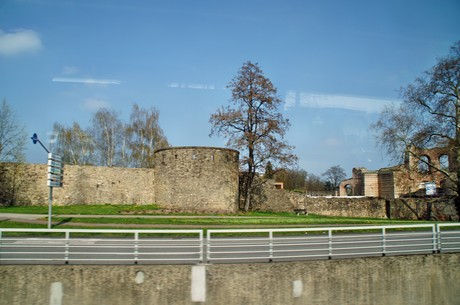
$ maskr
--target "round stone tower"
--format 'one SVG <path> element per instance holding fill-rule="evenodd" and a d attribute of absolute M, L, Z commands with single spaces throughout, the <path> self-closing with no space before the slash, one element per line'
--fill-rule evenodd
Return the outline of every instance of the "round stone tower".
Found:
<path fill-rule="evenodd" d="M 239 152 L 233 149 L 210 147 L 171 147 L 155 151 L 154 174 L 155 202 L 164 208 L 174 209 L 182 211 L 199 212 L 209 212 L 232 213 L 238 211 L 239 171 Z"/>

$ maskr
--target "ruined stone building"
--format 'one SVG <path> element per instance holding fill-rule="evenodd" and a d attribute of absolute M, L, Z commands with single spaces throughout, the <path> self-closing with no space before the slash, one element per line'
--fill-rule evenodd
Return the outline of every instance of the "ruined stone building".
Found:
<path fill-rule="evenodd" d="M 354 168 L 352 172 L 352 177 L 341 182 L 339 189 L 339 196 L 358 196 L 377 197 L 390 199 L 408 196 L 440 195 L 451 194 L 449 186 L 453 185 L 446 178 L 444 174 L 431 168 L 428 164 L 429 163 L 436 167 L 452 174 L 455 172 L 454 158 L 448 147 L 442 147 L 430 149 L 419 149 L 412 147 L 406 154 L 404 163 L 396 166 L 377 170 L 369 170 L 365 168 Z M 421 156 L 417 159 L 414 155 Z"/>

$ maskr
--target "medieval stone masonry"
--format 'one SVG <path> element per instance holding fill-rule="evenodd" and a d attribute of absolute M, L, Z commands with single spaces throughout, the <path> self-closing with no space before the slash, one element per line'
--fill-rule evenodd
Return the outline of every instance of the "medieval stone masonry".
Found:
<path fill-rule="evenodd" d="M 213 147 L 173 147 L 155 151 L 155 165 L 154 169 L 81 166 L 64 165 L 64 188 L 53 188 L 53 205 L 91 204 L 115 204 L 142 205 L 156 203 L 166 212 L 215 213 L 235 213 L 238 209 L 239 177 L 239 154 L 236 150 Z M 365 169 L 355 169 L 353 173 L 353 192 L 361 192 L 367 197 L 314 197 L 277 188 L 275 181 L 270 180 L 265 185 L 265 200 L 256 204 L 253 209 L 262 211 L 291 212 L 295 209 L 305 209 L 310 213 L 323 215 L 407 219 L 428 219 L 432 217 L 439 220 L 458 220 L 454 204 L 445 198 L 431 198 L 427 201 L 415 198 L 409 200 L 391 199 L 393 195 L 403 189 L 404 184 L 398 182 L 404 171 L 399 167 L 369 172 Z M 46 185 L 47 175 L 47 164 L 30 164 L 0 163 L 0 205 L 47 205 L 49 189 Z M 409 181 L 419 181 L 415 173 Z"/>
<path fill-rule="evenodd" d="M 53 189 L 53 204 L 59 205 L 82 204 L 147 204 L 156 203 L 165 209 L 195 212 L 223 212 L 232 213 L 237 210 L 239 169 L 239 152 L 231 149 L 210 147 L 174 147 L 155 151 L 155 169 L 82 166 L 64 165 L 64 187 Z M 49 189 L 46 185 L 47 173 L 47 164 L 26 164 L 0 163 L 0 205 L 47 205 Z"/>
<path fill-rule="evenodd" d="M 239 152 L 231 149 L 208 147 L 174 147 L 155 151 L 155 162 L 154 166 L 155 178 L 154 190 L 155 194 L 155 202 L 165 208 L 173 209 L 178 208 L 196 212 L 236 212 L 237 208 L 239 181 Z"/>

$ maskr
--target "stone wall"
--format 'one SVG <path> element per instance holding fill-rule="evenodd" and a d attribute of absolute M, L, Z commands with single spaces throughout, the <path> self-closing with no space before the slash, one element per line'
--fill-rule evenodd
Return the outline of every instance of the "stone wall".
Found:
<path fill-rule="evenodd" d="M 65 165 L 64 188 L 54 188 L 53 197 L 53 204 L 58 205 L 85 204 L 159 204 L 168 211 L 214 213 L 234 213 L 237 209 L 238 183 L 237 157 L 231 149 L 199 149 L 193 160 L 193 149 L 165 150 L 165 164 L 155 168 L 155 178 L 153 169 L 141 169 L 106 167 L 76 166 Z M 331 216 L 388 218 L 399 219 L 421 219 L 458 220 L 453 199 L 448 197 L 432 198 L 414 198 L 384 199 L 372 197 L 314 197 L 304 194 L 275 188 L 270 181 L 265 185 L 265 200 L 253 206 L 256 211 L 291 212 L 295 209 L 304 208 L 310 213 Z M 46 185 L 46 165 L 0 163 L 0 205 L 47 205 L 49 189 Z M 166 166 L 175 167 L 167 172 Z M 219 166 L 222 161 L 227 166 Z"/>
<path fill-rule="evenodd" d="M 303 193 L 277 189 L 269 183 L 265 185 L 266 200 L 254 206 L 256 210 L 262 211 L 285 212 L 293 212 L 294 209 L 305 209 L 310 213 L 328 216 L 357 217 L 384 218 L 414 220 L 421 219 L 451 220 L 458 221 L 454 200 L 452 197 L 426 198 L 409 198 L 385 199 L 374 197 L 361 197 L 353 196 L 343 197 L 333 196 L 323 197 L 309 196 Z"/>
<path fill-rule="evenodd" d="M 0 305 L 44 304 L 61 305 L 125 305 L 129 304 L 144 305 L 221 304 L 230 305 L 253 304 L 343 304 L 444 305 L 457 304 L 460 299 L 460 291 L 457 286 L 460 281 L 460 254 L 439 254 L 333 260 L 283 263 L 235 264 L 221 264 L 194 266 L 184 265 L 175 266 L 165 265 L 110 266 L 54 265 L 32 265 L 0 266 Z"/>
<path fill-rule="evenodd" d="M 223 212 L 228 213 L 236 212 L 238 207 L 239 157 L 238 151 L 224 148 L 202 147 L 173 147 L 159 150 L 155 152 L 155 198 L 156 203 L 165 208 L 185 210 L 195 212 Z"/>
<path fill-rule="evenodd" d="M 154 182 L 153 169 L 142 169 L 107 167 L 80 166 L 64 165 L 64 188 L 53 188 L 53 204 L 60 205 L 83 204 L 149 204 L 154 203 Z M 46 184 L 47 178 L 47 165 L 37 164 L 22 164 L 0 163 L 0 204 L 7 205 L 46 205 L 48 201 L 49 189 Z"/>
<path fill-rule="evenodd" d="M 156 162 L 154 169 L 82 166 L 64 165 L 64 188 L 53 188 L 53 204 L 58 205 L 85 204 L 149 204 L 156 203 L 167 211 L 232 213 L 237 211 L 239 168 L 239 155 L 238 151 L 223 148 L 203 147 L 176 147 L 155 151 Z M 47 184 L 47 165 L 41 164 L 24 164 L 0 163 L 0 205 L 44 205 L 48 204 L 49 188 Z"/>

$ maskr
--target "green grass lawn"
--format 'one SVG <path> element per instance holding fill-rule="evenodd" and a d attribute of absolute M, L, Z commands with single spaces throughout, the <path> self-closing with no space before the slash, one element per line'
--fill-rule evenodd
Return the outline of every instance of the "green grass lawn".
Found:
<path fill-rule="evenodd" d="M 333 217 L 310 214 L 308 216 L 300 215 L 298 216 L 292 213 L 253 212 L 222 215 L 213 215 L 215 218 L 206 218 L 192 217 L 182 218 L 178 217 L 158 218 L 143 218 L 139 217 L 123 218 L 109 218 L 97 217 L 97 215 L 122 215 L 126 214 L 133 215 L 161 215 L 158 213 L 159 207 L 155 205 L 73 205 L 71 206 L 53 206 L 53 222 L 61 223 L 52 227 L 57 228 L 73 228 L 69 223 L 81 223 L 87 228 L 94 228 L 93 224 L 106 224 L 108 228 L 117 228 L 119 224 L 130 225 L 152 225 L 152 227 L 158 228 L 162 226 L 168 227 L 194 226 L 200 228 L 205 228 L 209 226 L 236 227 L 234 226 L 252 227 L 271 227 L 296 226 L 300 227 L 320 225 L 324 226 L 337 225 L 378 225 L 428 223 L 429 222 L 393 220 L 376 218 L 340 217 Z M 47 220 L 48 206 L 23 206 L 21 207 L 0 207 L 0 213 L 16 213 L 43 214 L 43 220 Z M 5 220 L 0 222 L 0 227 L 6 228 L 9 227 L 42 228 L 47 225 L 22 223 Z M 94 215 L 94 217 L 86 218 L 76 216 L 72 217 L 59 217 L 59 214 L 86 215 Z M 182 216 L 188 214 L 175 214 L 167 216 Z"/>
<path fill-rule="evenodd" d="M 104 205 L 78 205 L 56 206 L 52 207 L 53 214 L 65 214 L 88 215 L 112 215 L 136 213 L 145 214 L 154 214 L 155 211 L 160 209 L 157 205 L 153 204 L 149 205 L 116 205 L 106 204 Z M 0 213 L 12 213 L 35 214 L 48 214 L 48 206 L 14 206 L 12 207 L 0 207 Z"/>

